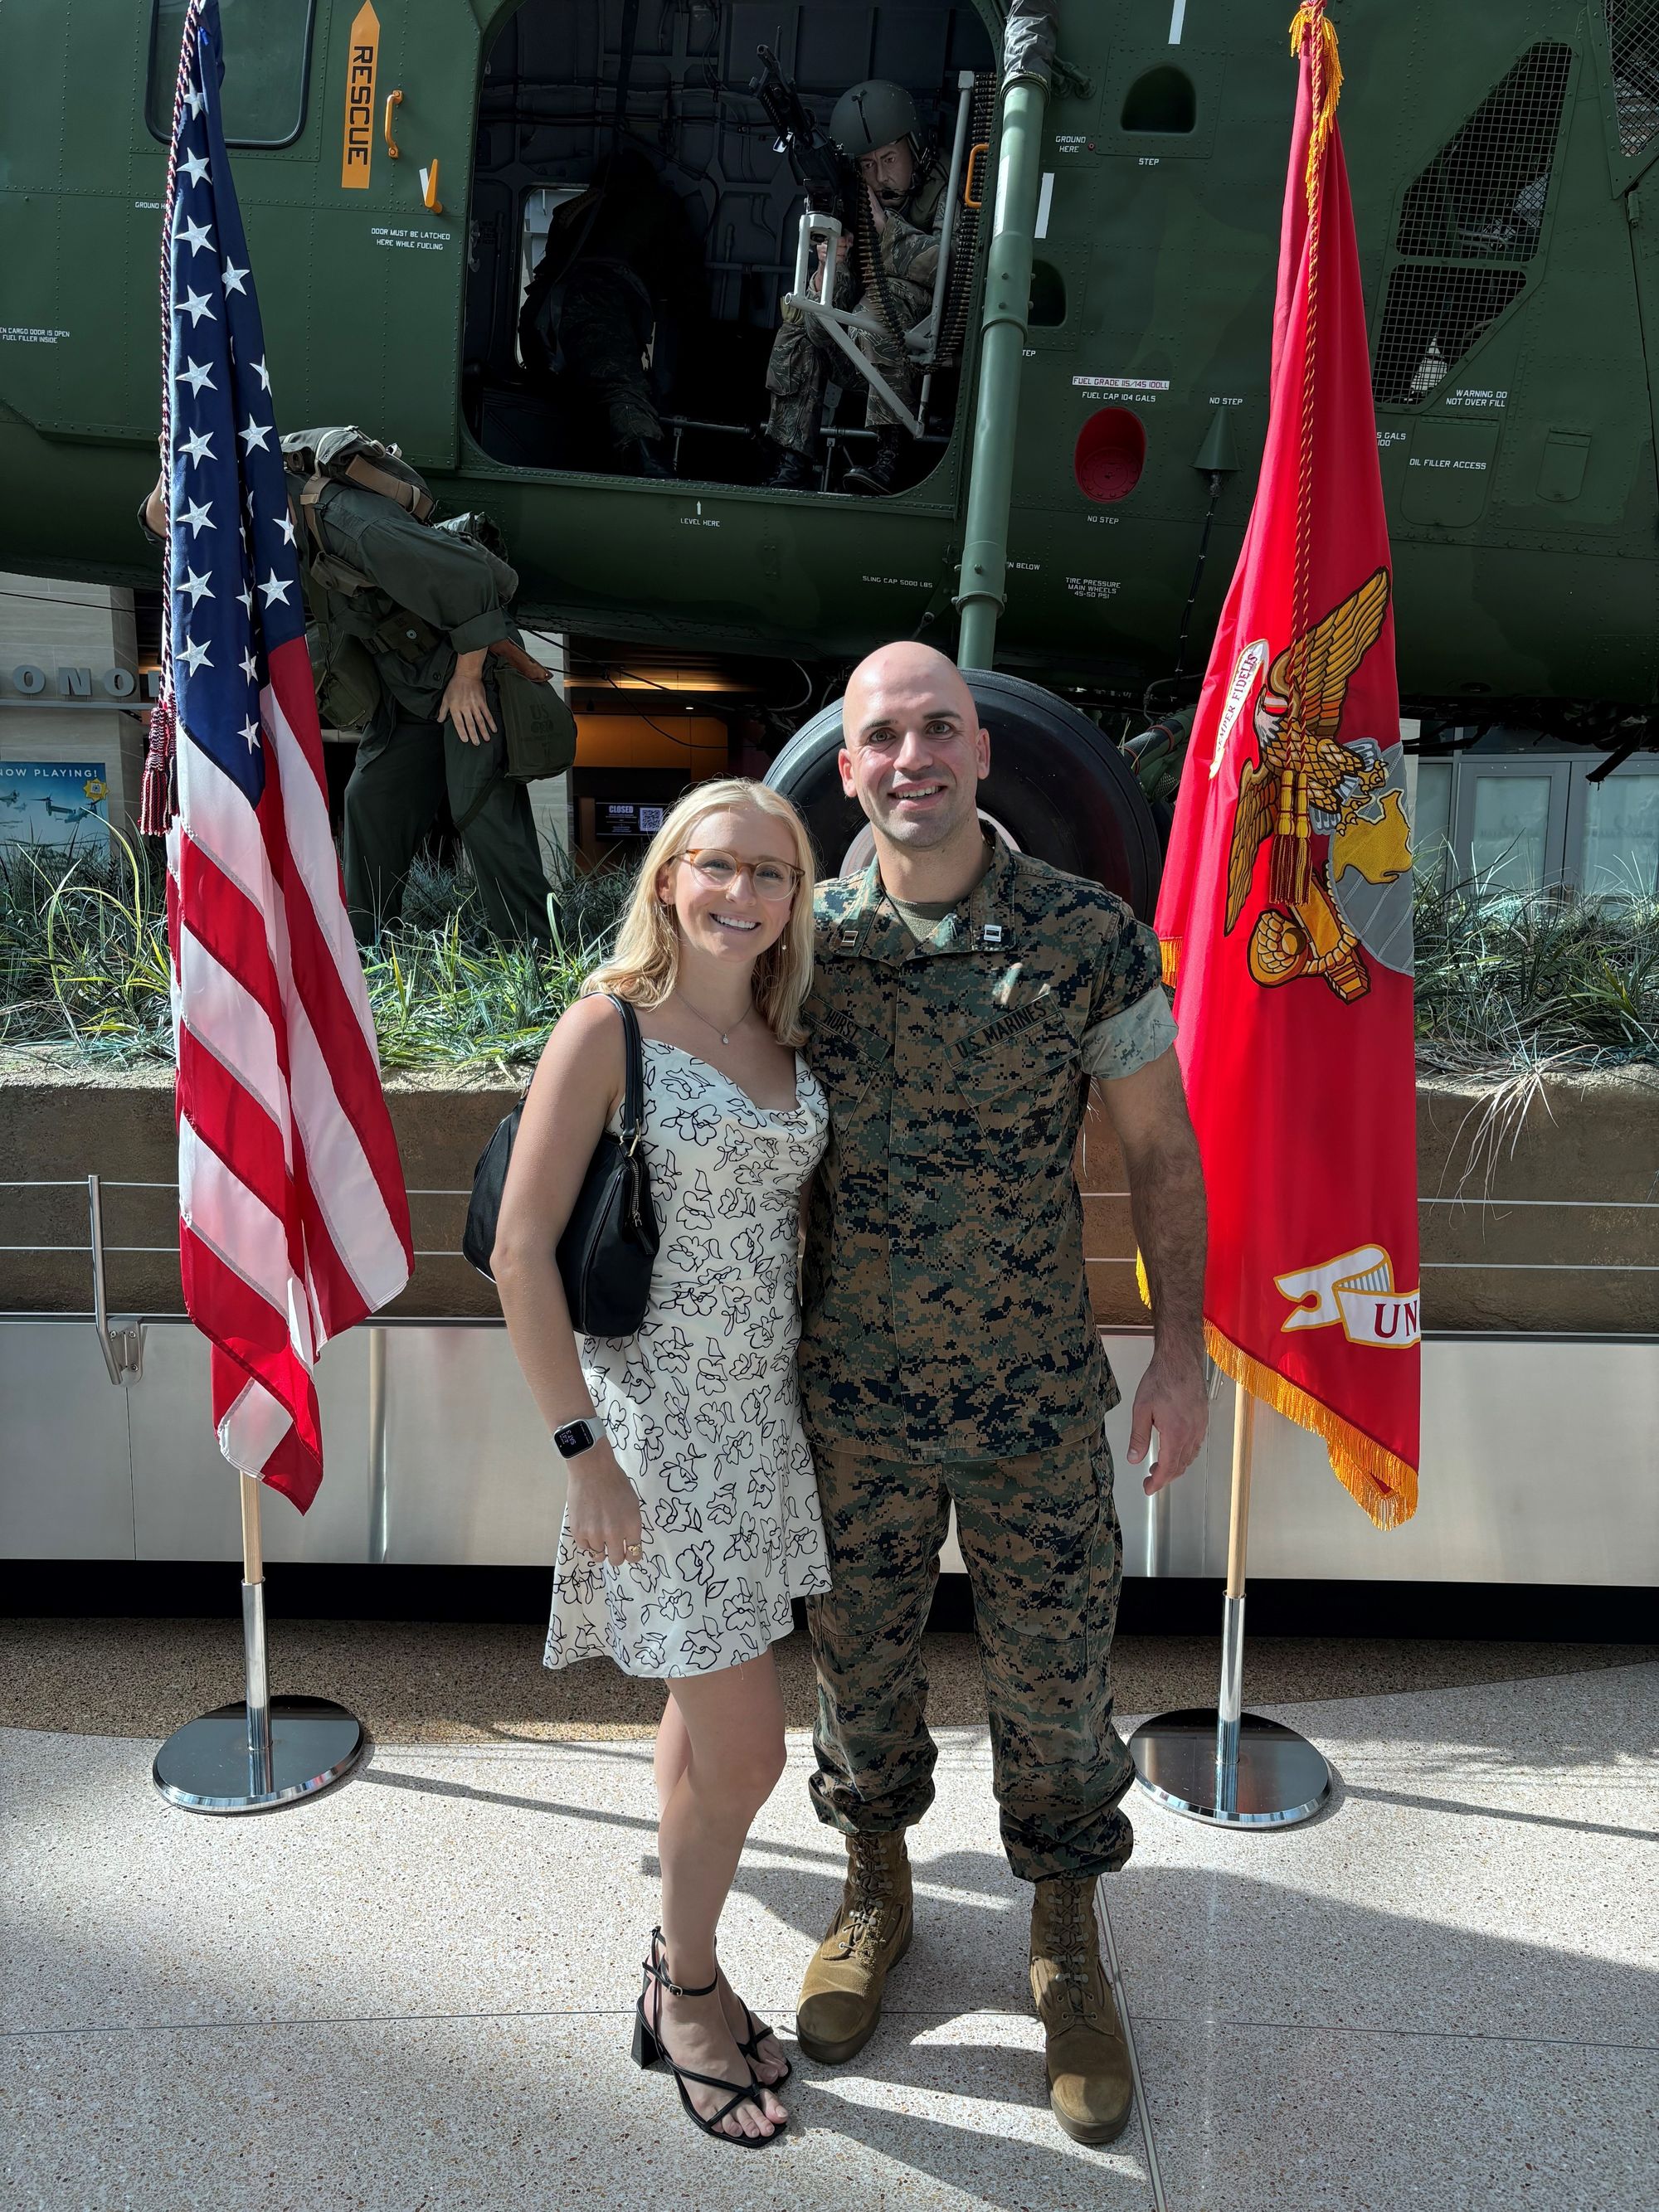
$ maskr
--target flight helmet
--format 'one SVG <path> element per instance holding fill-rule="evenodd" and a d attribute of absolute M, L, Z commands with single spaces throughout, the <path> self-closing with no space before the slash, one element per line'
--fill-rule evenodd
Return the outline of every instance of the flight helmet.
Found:
<path fill-rule="evenodd" d="M 861 82 L 849 88 L 836 104 L 829 125 L 830 136 L 849 159 L 855 160 L 878 149 L 908 137 L 914 145 L 919 143 L 919 119 L 911 94 L 894 82 L 877 79 Z"/>

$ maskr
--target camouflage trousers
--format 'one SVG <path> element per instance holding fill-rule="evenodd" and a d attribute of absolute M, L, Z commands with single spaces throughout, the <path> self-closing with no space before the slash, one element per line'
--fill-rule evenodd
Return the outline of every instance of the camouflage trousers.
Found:
<path fill-rule="evenodd" d="M 846 386 L 857 374 L 832 341 L 799 316 L 787 310 L 774 339 L 765 381 L 770 401 L 766 434 L 779 446 L 811 455 L 816 450 L 826 386 L 832 379 Z M 881 373 L 898 398 L 914 412 L 921 374 L 896 338 L 861 331 L 853 334 L 859 349 Z M 904 326 L 913 325 L 929 312 L 931 290 L 894 277 L 887 281 L 894 310 Z M 866 427 L 891 426 L 896 418 L 872 387 L 866 385 Z M 856 303 L 861 311 L 880 316 L 875 295 L 868 295 Z M 839 296 L 837 306 L 853 304 Z"/>
<path fill-rule="evenodd" d="M 1024 1880 L 1116 1870 L 1129 1858 L 1133 1835 L 1120 1804 L 1133 1778 L 1132 1760 L 1113 1723 L 1109 1659 L 1122 1576 L 1110 1449 L 1099 1431 L 1048 1451 L 987 1462 L 887 1462 L 858 1443 L 811 1438 L 833 1587 L 806 1607 L 817 1671 L 817 1771 L 810 1785 L 818 1818 L 845 1833 L 891 1833 L 917 1822 L 933 1800 L 936 1748 L 924 1722 L 927 1686 L 921 1644 L 951 1503 L 973 1595 L 1004 1847 L 1015 1875 Z"/>
<path fill-rule="evenodd" d="M 637 438 L 653 443 L 663 434 L 643 358 L 653 332 L 653 311 L 648 293 L 631 272 L 603 260 L 579 262 L 565 283 L 558 324 L 558 342 L 567 372 L 604 410 L 611 438 L 617 443 Z"/>

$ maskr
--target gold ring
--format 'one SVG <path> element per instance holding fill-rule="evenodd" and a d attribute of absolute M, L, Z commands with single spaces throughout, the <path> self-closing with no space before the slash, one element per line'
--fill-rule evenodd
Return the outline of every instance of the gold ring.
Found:
<path fill-rule="evenodd" d="M 642 1547 L 638 1542 L 623 1546 L 624 1559 L 639 1559 L 642 1555 Z"/>

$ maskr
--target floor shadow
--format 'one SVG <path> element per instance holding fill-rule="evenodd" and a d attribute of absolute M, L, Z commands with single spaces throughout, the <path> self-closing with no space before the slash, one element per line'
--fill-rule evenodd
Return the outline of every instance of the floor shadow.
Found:
<path fill-rule="evenodd" d="M 1583 1835 L 1598 1835 L 1621 1841 L 1659 1843 L 1659 1830 L 1595 1822 L 1575 1818 L 1497 1807 L 1348 1784 L 1343 1794 L 1353 1799 L 1394 1804 L 1429 1812 L 1466 1815 Z"/>

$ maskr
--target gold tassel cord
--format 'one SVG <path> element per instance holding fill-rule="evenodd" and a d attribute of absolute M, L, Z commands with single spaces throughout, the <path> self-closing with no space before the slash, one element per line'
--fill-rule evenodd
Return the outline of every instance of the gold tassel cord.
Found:
<path fill-rule="evenodd" d="M 1179 939 L 1160 940 L 1160 956 L 1162 981 L 1165 987 L 1173 989 L 1177 982 L 1182 945 Z"/>
<path fill-rule="evenodd" d="M 1316 1397 L 1244 1352 L 1206 1322 L 1205 1327 L 1206 1348 L 1218 1366 L 1236 1382 L 1286 1418 L 1319 1436 L 1325 1443 L 1334 1474 L 1380 1529 L 1399 1527 L 1413 1516 L 1418 1502 L 1418 1471 L 1352 1425 Z"/>
<path fill-rule="evenodd" d="M 1319 171 L 1334 125 L 1343 79 L 1336 32 L 1324 13 L 1325 0 L 1304 0 L 1290 25 L 1290 49 L 1293 57 L 1301 55 L 1306 37 L 1311 33 L 1316 49 L 1310 55 L 1316 105 L 1310 130 L 1305 176 L 1308 206 L 1311 211 L 1316 198 Z"/>

